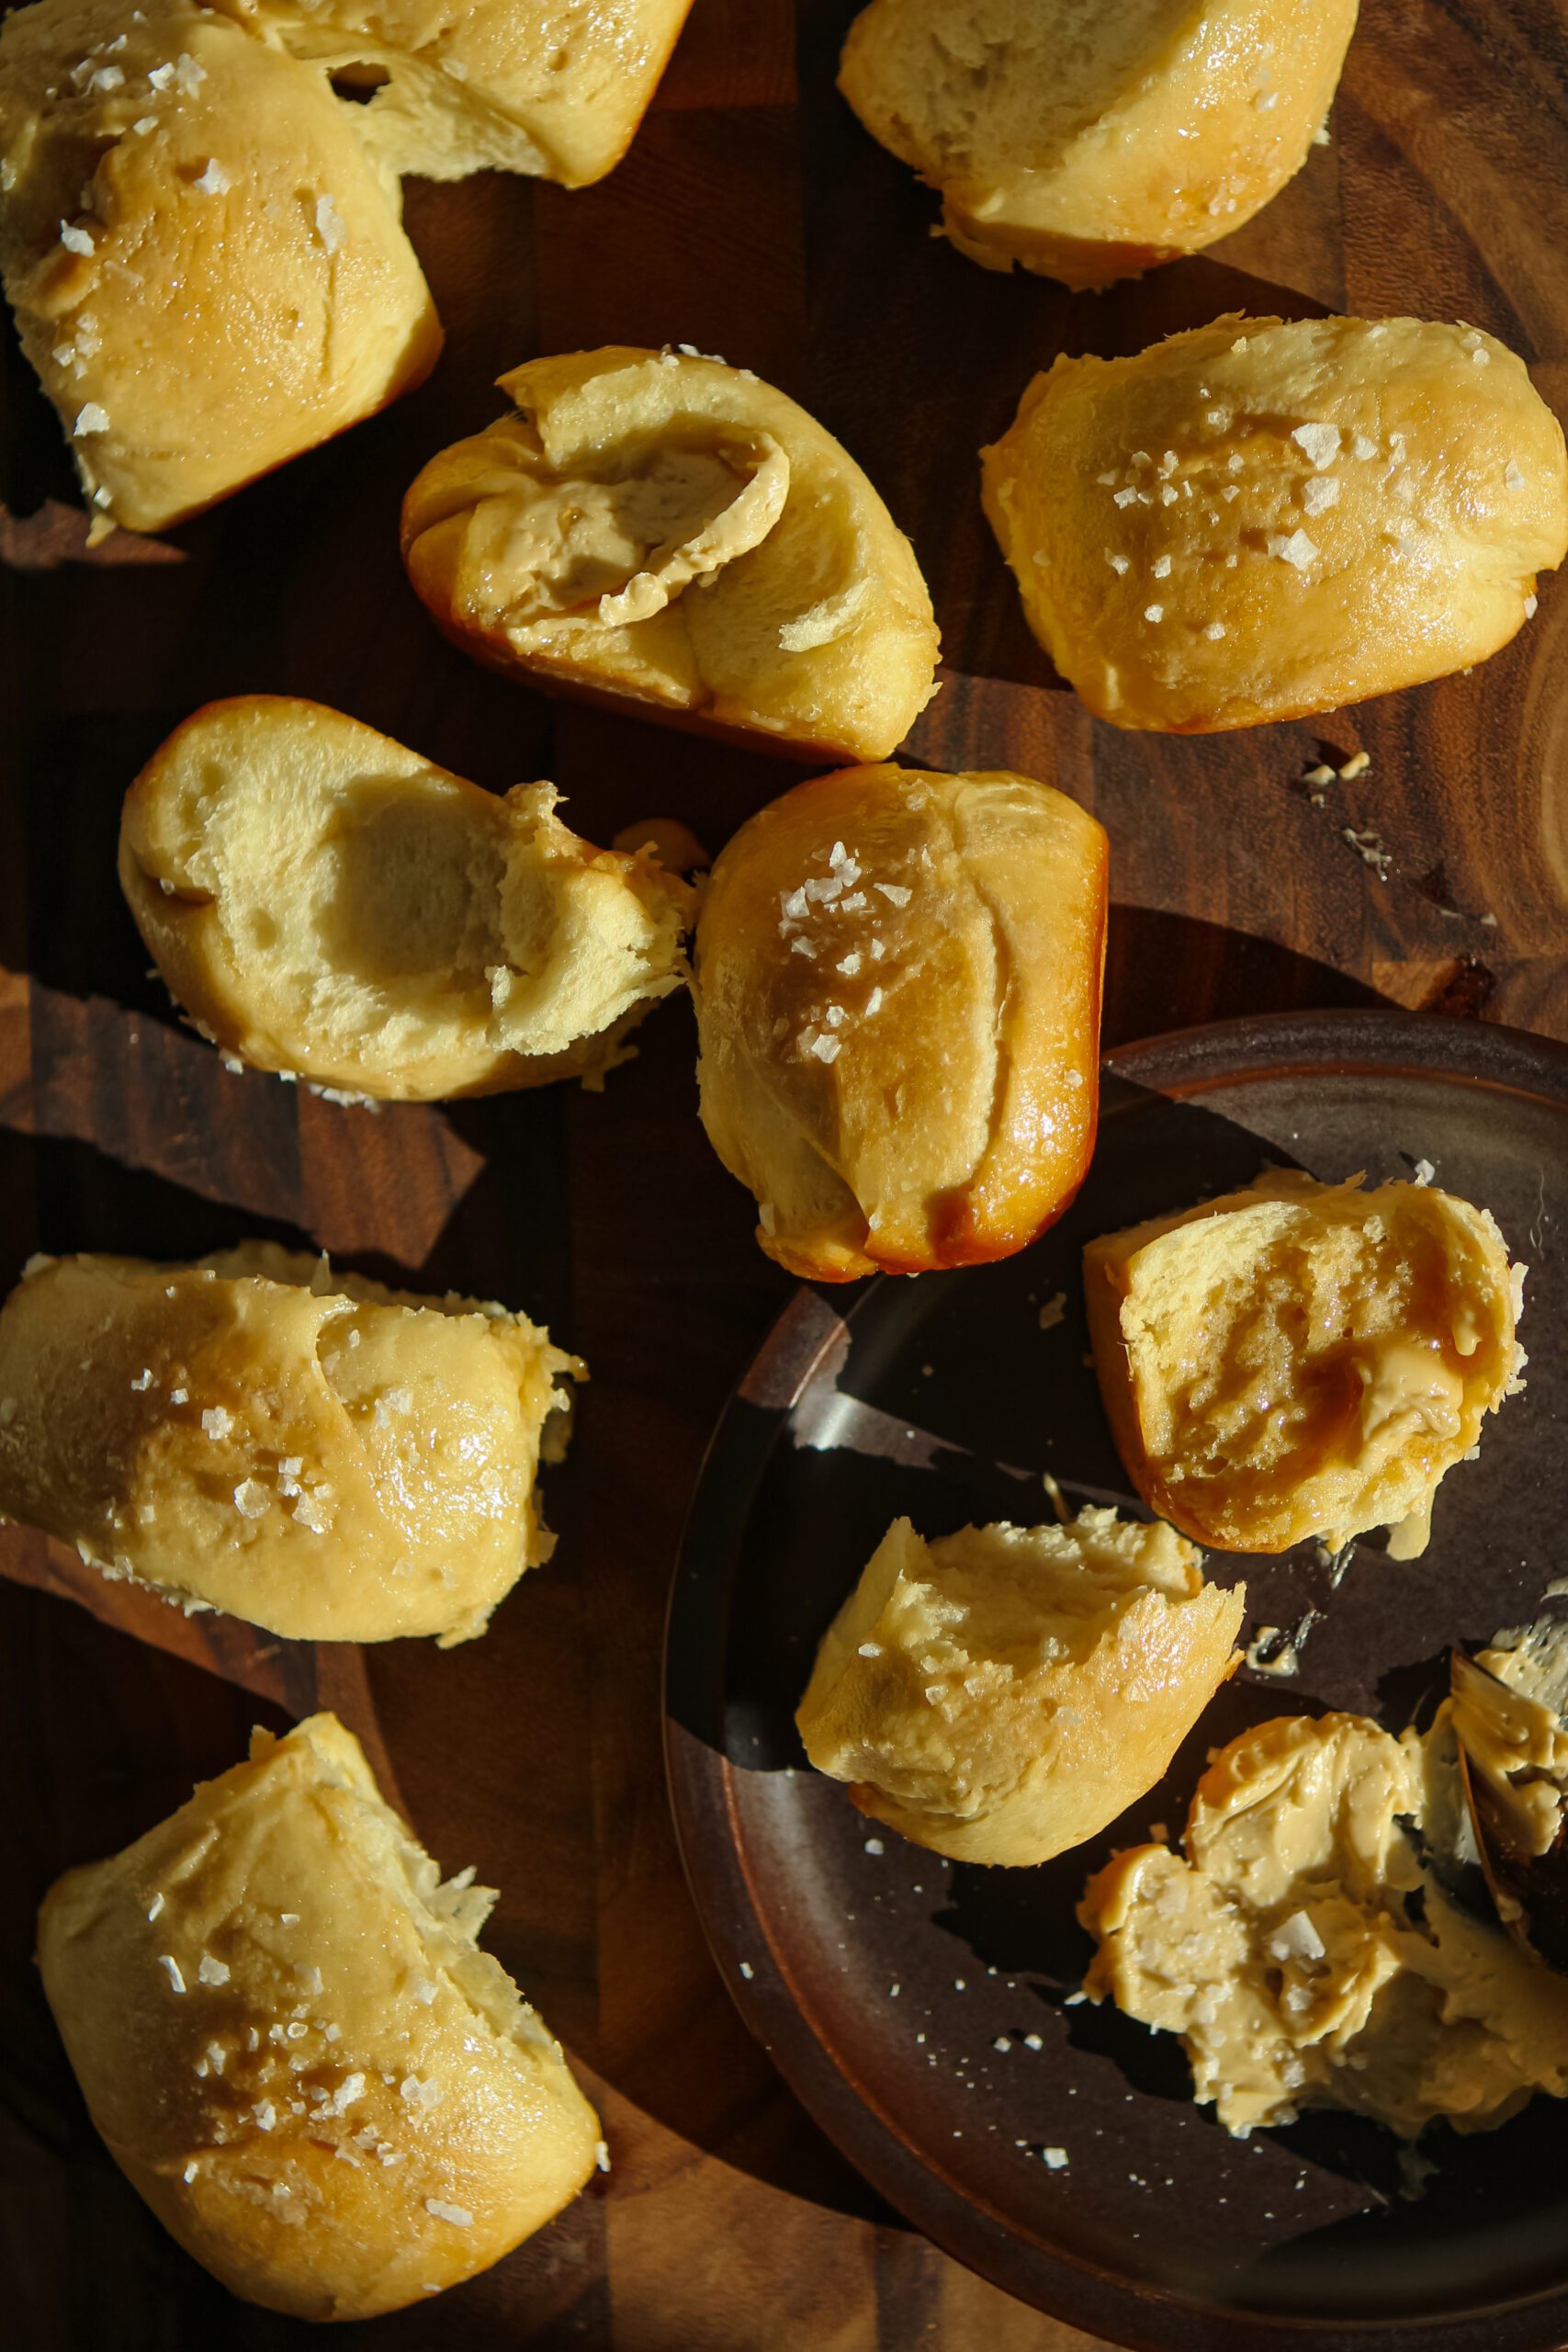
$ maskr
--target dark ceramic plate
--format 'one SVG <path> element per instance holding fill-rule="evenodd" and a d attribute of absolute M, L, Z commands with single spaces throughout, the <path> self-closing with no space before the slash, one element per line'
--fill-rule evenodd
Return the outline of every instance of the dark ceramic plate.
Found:
<path fill-rule="evenodd" d="M 1072 1909 L 1089 1871 L 1160 1821 L 1178 1828 L 1207 1748 L 1273 1713 L 1346 1706 L 1400 1728 L 1441 1687 L 1447 1646 L 1522 1619 L 1568 1563 L 1561 1447 L 1568 1399 L 1568 1050 L 1513 1032 L 1419 1016 L 1354 1012 L 1221 1024 L 1130 1047 L 1109 1057 L 1096 1160 L 1076 1209 L 1028 1252 L 995 1267 L 798 1295 L 761 1349 L 716 1431 L 692 1511 L 671 1605 L 666 1671 L 669 1774 L 686 1867 L 720 1969 L 744 2016 L 817 2120 L 882 2192 L 936 2241 L 1021 2298 L 1117 2343 L 1149 2347 L 1402 2345 L 1469 2352 L 1540 2352 L 1568 2337 L 1568 2117 L 1543 2098 L 1495 2135 L 1431 2135 L 1437 2168 L 1417 2199 L 1403 2196 L 1399 2144 L 1371 2123 L 1324 2115 L 1238 2143 L 1193 2105 L 1179 2046 L 1073 1996 L 1090 1951 Z M 792 1715 L 821 1633 L 895 1514 L 933 1535 L 977 1520 L 1046 1517 L 1039 1474 L 1050 1469 L 1072 1498 L 1127 1497 L 1086 1359 L 1077 1260 L 1088 1237 L 1247 1182 L 1264 1163 L 1301 1164 L 1321 1178 L 1406 1176 L 1425 1158 L 1442 1184 L 1490 1207 L 1530 1271 L 1524 1326 L 1529 1381 L 1440 1491 L 1428 1555 L 1405 1566 L 1359 1544 L 1337 1588 L 1310 1545 L 1272 1562 L 1217 1556 L 1212 1572 L 1249 1580 L 1252 1623 L 1292 1628 L 1315 1609 L 1293 1679 L 1247 1669 L 1215 1699 L 1165 1782 L 1093 1844 L 1037 1870 L 990 1871 L 942 1860 L 863 1820 L 840 1788 L 806 1770 Z"/>

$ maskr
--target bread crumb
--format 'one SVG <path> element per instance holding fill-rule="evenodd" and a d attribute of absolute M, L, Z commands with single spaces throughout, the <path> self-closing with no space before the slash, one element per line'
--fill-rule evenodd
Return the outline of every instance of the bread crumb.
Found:
<path fill-rule="evenodd" d="M 1053 1329 L 1065 1320 L 1066 1304 L 1066 1291 L 1058 1291 L 1052 1299 L 1040 1307 L 1038 1315 L 1039 1329 L 1043 1331 Z"/>
<path fill-rule="evenodd" d="M 1379 880 L 1386 884 L 1392 868 L 1392 855 L 1375 831 L 1370 829 L 1359 831 L 1355 828 L 1346 827 L 1341 830 L 1341 836 L 1377 874 Z"/>
<path fill-rule="evenodd" d="M 1357 752 L 1343 765 L 1337 771 L 1338 781 L 1346 782 L 1354 780 L 1365 773 L 1371 765 L 1371 755 L 1363 750 Z"/>

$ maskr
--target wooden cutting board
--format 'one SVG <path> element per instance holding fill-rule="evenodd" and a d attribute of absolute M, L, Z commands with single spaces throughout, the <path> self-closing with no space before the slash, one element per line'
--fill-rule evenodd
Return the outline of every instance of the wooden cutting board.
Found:
<path fill-rule="evenodd" d="M 29 1532 L 0 1532 L 0 1743 L 8 1828 L 0 1921 L 0 2245 L 17 2352 L 283 2344 L 301 2330 L 232 2304 L 170 2244 L 102 2154 L 54 2039 L 29 1961 L 35 1902 L 62 1867 L 124 1842 L 240 1753 L 247 1728 L 332 1704 L 356 1728 L 431 1849 L 502 1887 L 490 1940 L 572 2049 L 601 2097 L 616 2167 L 547 2233 L 455 2299 L 364 2329 L 378 2346 L 588 2346 L 614 2352 L 1063 2351 L 1089 2341 L 981 2285 L 886 2213 L 806 2122 L 723 1996 L 680 1878 L 660 1764 L 660 1634 L 674 1545 L 708 1430 L 789 1285 L 751 1244 L 750 1209 L 696 1127 L 690 1011 L 662 1007 L 602 1098 L 570 1091 L 369 1114 L 222 1065 L 171 1012 L 117 894 L 112 853 L 124 786 L 170 726 L 216 695 L 268 690 L 328 700 L 487 786 L 551 775 L 592 838 L 656 813 L 682 817 L 711 849 L 790 777 L 776 763 L 544 700 L 479 672 L 434 635 L 400 572 L 397 502 L 431 452 L 500 412 L 492 379 L 531 354 L 612 341 L 691 343 L 754 368 L 807 405 L 863 460 L 917 546 L 943 628 L 945 684 L 908 748 L 931 765 L 1012 765 L 1057 782 L 1098 811 L 1113 842 L 1107 1042 L 1235 1012 L 1390 1001 L 1568 1034 L 1568 584 L 1549 582 L 1525 637 L 1483 670 L 1323 722 L 1198 741 L 1120 735 L 1091 723 L 1029 639 L 976 501 L 976 450 L 1008 423 L 1028 377 L 1061 350 L 1126 351 L 1233 308 L 1461 316 L 1521 350 L 1546 398 L 1568 406 L 1568 26 L 1552 0 L 1366 0 L 1325 148 L 1261 218 L 1204 256 L 1097 298 L 979 271 L 930 234 L 937 203 L 863 133 L 831 86 L 850 0 L 702 0 L 628 160 L 581 194 L 497 177 L 407 188 L 407 220 L 448 330 L 442 365 L 412 399 L 165 540 L 114 538 L 89 557 L 59 429 L 8 336 L 0 453 L 5 798 L 0 817 L 0 1284 L 38 1248 L 186 1256 L 261 1230 L 414 1285 L 496 1295 L 542 1317 L 592 1366 L 569 1462 L 546 1487 L 561 1547 L 472 1646 L 310 1650 L 104 1585 Z M 1315 807 L 1297 779 L 1363 748 L 1372 767 Z M 1391 860 L 1383 879 L 1342 836 L 1373 829 Z"/>

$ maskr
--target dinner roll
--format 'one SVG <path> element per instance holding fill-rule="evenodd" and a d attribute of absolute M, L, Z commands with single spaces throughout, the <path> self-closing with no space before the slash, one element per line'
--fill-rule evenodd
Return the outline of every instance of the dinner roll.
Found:
<path fill-rule="evenodd" d="M 1021 1250 L 1066 1208 L 1089 1163 L 1095 1133 L 1107 874 L 1106 835 L 1082 808 L 1050 787 L 1005 771 L 951 775 L 883 765 L 844 771 L 800 785 L 749 820 L 717 857 L 699 921 L 694 957 L 703 1125 L 725 1166 L 757 1196 L 761 1247 L 795 1274 L 826 1281 L 980 1262 Z"/>
<path fill-rule="evenodd" d="M 942 193 L 944 231 L 960 251 L 994 269 L 1021 265 L 1074 288 L 1097 287 L 1213 243 L 1257 213 L 1301 167 L 1331 103 L 1357 15 L 1357 0 L 873 0 L 851 28 L 838 85 L 871 133 Z"/>
<path fill-rule="evenodd" d="M 584 2186 L 603 2151 L 597 2120 L 556 2042 L 502 1967 L 474 1941 L 497 1897 L 465 1871 L 448 1882 L 380 1795 L 358 1743 L 332 1713 L 318 1713 L 281 1740 L 257 1729 L 248 1760 L 200 1786 L 180 1810 L 114 1858 L 69 1871 L 47 1894 L 39 1920 L 42 1984 L 95 2124 L 120 2168 L 177 2241 L 237 2296 L 304 2319 L 346 2321 L 392 2310 L 476 2275 L 546 2223 Z"/>
<path fill-rule="evenodd" d="M 424 377 L 440 350 L 440 329 L 423 277 L 400 225 L 398 185 L 371 157 L 325 80 L 188 0 L 152 0 L 134 12 L 111 0 L 45 0 L 8 15 L 0 32 L 0 266 L 26 353 L 60 413 L 89 500 L 99 516 L 149 532 L 180 521 L 386 404 Z"/>
<path fill-rule="evenodd" d="M 1393 1526 L 1392 1556 L 1409 1559 L 1426 1547 L 1432 1500 L 1442 1476 L 1477 1444 L 1483 1418 L 1520 1385 L 1525 1357 L 1515 1338 L 1524 1280 L 1490 1214 L 1433 1187 L 1395 1182 L 1363 1192 L 1361 1177 L 1330 1186 L 1295 1171 L 1270 1170 L 1251 1187 L 1093 1241 L 1084 1252 L 1086 1299 L 1095 1367 L 1112 1432 L 1130 1477 L 1149 1505 L 1206 1546 L 1274 1554 L 1315 1534 L 1337 1546 L 1371 1528 Z"/>
<path fill-rule="evenodd" d="M 290 1638 L 362 1641 L 434 1634 L 445 1646 L 483 1632 L 491 1611 L 526 1568 L 547 1558 L 554 1544 L 538 1517 L 533 1488 L 548 1421 L 569 1402 L 561 1380 L 586 1374 L 541 1329 L 495 1305 L 414 1296 L 327 1269 L 326 1262 L 254 1241 L 187 1267 L 90 1256 L 35 1261 L 0 1312 L 0 1511 L 75 1544 L 89 1566 L 152 1585 L 187 1607 L 213 1607 Z"/>
<path fill-rule="evenodd" d="M 1568 475 L 1562 428 L 1534 390 L 1523 364 L 1495 340 L 1471 328 L 1408 320 L 1254 320 L 1233 315 L 1123 359 L 1060 358 L 1028 388 L 1014 425 L 983 455 L 985 505 L 1038 639 L 1094 713 L 1120 727 L 1203 733 L 1322 712 L 1472 665 L 1499 650 L 1535 610 L 1535 579 L 1568 551 Z"/>
<path fill-rule="evenodd" d="M 1166 1526 L 1140 1524 L 1092 1508 L 1063 1526 L 972 1528 L 926 1543 L 905 1518 L 895 1521 L 824 1637 L 796 1721 L 812 1764 L 848 1783 L 859 1809 L 925 1847 L 962 1861 L 1026 1867 L 1088 1840 L 1154 1785 L 1219 1684 L 1233 1670 L 1246 1594 L 1204 1584 L 1201 1555 Z"/>
<path fill-rule="evenodd" d="M 446 180 L 489 167 L 546 176 L 576 187 L 603 177 L 621 158 L 641 121 L 692 0 L 482 0 L 454 6 L 438 0 L 218 0 L 218 5 L 276 45 L 372 94 L 360 108 L 360 133 L 392 171 Z"/>
<path fill-rule="evenodd" d="M 626 1033 L 685 977 L 680 941 L 696 903 L 688 886 L 665 876 L 652 856 L 596 850 L 552 814 L 558 796 L 547 783 L 491 796 L 340 713 L 308 702 L 259 695 L 207 706 L 163 744 L 129 792 L 122 819 L 118 871 L 133 916 L 172 992 L 215 1043 L 251 1064 L 374 1097 L 423 1100 L 532 1085 L 579 1073 L 595 1081 L 621 1057 Z"/>
<path fill-rule="evenodd" d="M 533 361 L 499 379 L 516 407 L 484 433 L 444 450 L 416 478 L 403 504 L 402 548 L 412 582 L 441 628 L 475 658 L 543 686 L 604 696 L 710 730 L 761 738 L 806 756 L 880 759 L 897 744 L 931 695 L 939 640 L 925 584 L 908 544 L 853 459 L 801 408 L 748 371 L 691 353 L 613 347 Z"/>
<path fill-rule="evenodd" d="M 1442 1717 L 1424 1743 L 1412 1731 L 1396 1739 L 1366 1716 L 1280 1717 L 1252 1728 L 1214 1755 L 1194 1794 L 1180 1853 L 1153 1843 L 1121 1852 L 1089 1883 L 1077 1917 L 1100 1944 L 1083 1987 L 1155 2029 L 1180 2035 L 1193 2071 L 1193 2097 L 1240 2139 L 1258 2127 L 1292 2124 L 1306 2109 L 1337 2108 L 1370 2116 L 1408 2138 L 1442 2118 L 1462 2132 L 1495 2129 L 1538 2091 L 1568 2096 L 1568 1982 L 1451 1898 L 1442 1878 L 1443 1851 L 1434 1802 L 1433 1748 L 1443 1736 Z"/>

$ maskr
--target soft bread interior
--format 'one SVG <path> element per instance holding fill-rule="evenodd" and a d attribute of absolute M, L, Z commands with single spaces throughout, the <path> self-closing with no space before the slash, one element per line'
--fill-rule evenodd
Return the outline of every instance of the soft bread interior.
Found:
<path fill-rule="evenodd" d="M 249 1060 L 376 1095 L 427 1096 L 601 1069 L 612 1060 L 626 1026 L 682 981 L 682 922 L 692 902 L 684 885 L 661 876 L 652 857 L 595 851 L 557 819 L 553 787 L 536 784 L 496 798 L 339 714 L 308 704 L 256 698 L 209 707 L 175 733 L 140 778 L 127 802 L 120 864 L 127 896 L 173 990 L 217 1038 Z"/>
<path fill-rule="evenodd" d="M 824 1638 L 797 1719 L 812 1763 L 852 1785 L 857 1804 L 918 1840 L 967 1860 L 1037 1861 L 1090 1835 L 1157 1779 L 1179 1738 L 1228 1668 L 1245 1596 L 1205 1585 L 1200 1555 L 1166 1526 L 1122 1521 L 1108 1510 L 1088 1510 L 1065 1526 L 972 1528 L 926 1543 L 905 1519 L 895 1522 Z"/>
<path fill-rule="evenodd" d="M 477 1884 L 471 1868 L 444 1879 L 440 1867 L 381 1796 L 359 1743 L 333 1713 L 309 1717 L 292 1736 L 310 1746 L 313 1779 L 348 1801 L 350 1833 L 384 1892 L 401 1906 L 432 1969 L 463 1996 L 476 2030 L 518 2048 L 531 2063 L 560 2064 L 560 2048 L 502 1965 L 477 1942 L 499 1898 L 498 1890 Z M 252 1736 L 251 1760 L 265 1762 L 276 1745 L 273 1735 L 258 1729 Z"/>
<path fill-rule="evenodd" d="M 1160 65 L 1196 9 L 1163 0 L 879 0 L 858 18 L 846 49 L 843 72 L 852 99 L 887 146 L 913 166 L 942 180 L 1046 165 Z"/>
<path fill-rule="evenodd" d="M 1476 1442 L 1483 1416 L 1516 1385 L 1524 1360 L 1514 1335 L 1522 1282 L 1490 1216 L 1433 1188 L 1395 1182 L 1364 1193 L 1360 1179 L 1335 1187 L 1288 1172 L 1266 1175 L 1251 1189 L 1090 1245 L 1085 1269 L 1097 1367 L 1127 1466 L 1157 1503 L 1201 1540 L 1271 1551 L 1315 1532 L 1340 1542 L 1374 1525 L 1404 1523 L 1398 1556 L 1420 1551 L 1437 1482 Z"/>
<path fill-rule="evenodd" d="M 686 0 L 219 0 L 219 5 L 293 56 L 321 66 L 345 93 L 360 86 L 360 134 L 390 172 L 447 180 L 489 168 L 547 176 L 573 187 L 599 178 L 619 159 L 637 127 L 691 4 Z"/>

